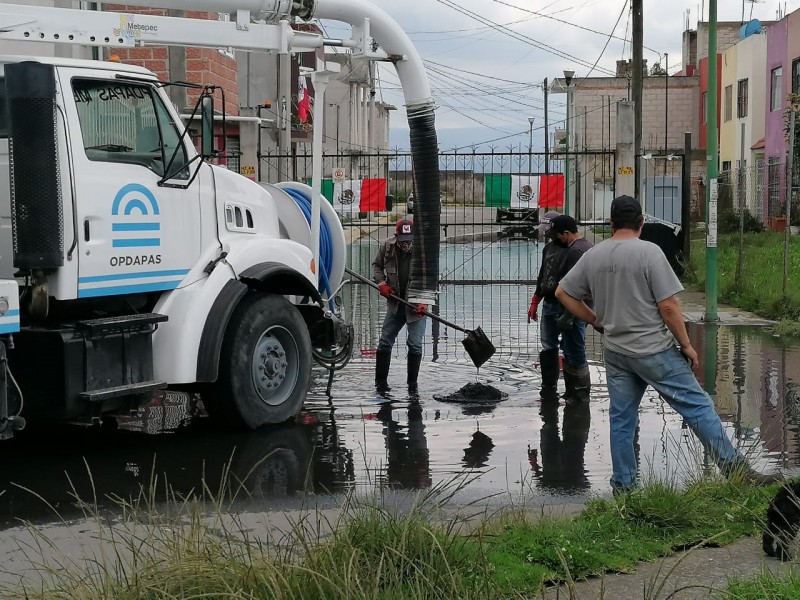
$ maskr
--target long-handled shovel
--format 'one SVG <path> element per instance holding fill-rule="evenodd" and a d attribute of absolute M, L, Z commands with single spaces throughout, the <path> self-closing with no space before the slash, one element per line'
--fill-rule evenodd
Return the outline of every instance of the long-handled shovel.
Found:
<path fill-rule="evenodd" d="M 480 368 L 497 350 L 480 327 L 474 330 L 469 330 L 446 320 L 439 316 L 427 311 L 422 311 L 422 314 L 449 327 L 466 334 L 466 336 L 462 343 L 475 366 Z M 351 270 L 346 268 L 345 271 L 351 276 L 379 291 L 379 286 L 374 282 Z M 402 298 L 392 294 L 391 298 L 415 310 L 417 305 L 410 303 Z"/>

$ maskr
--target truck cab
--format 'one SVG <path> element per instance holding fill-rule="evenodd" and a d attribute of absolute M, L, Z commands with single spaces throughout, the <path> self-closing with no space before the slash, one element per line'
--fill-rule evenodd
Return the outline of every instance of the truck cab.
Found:
<path fill-rule="evenodd" d="M 156 76 L 145 69 L 121 63 L 0 56 L 0 277 L 19 285 L 21 330 L 7 344 L 9 366 L 20 386 L 6 398 L 6 414 L 13 415 L 23 400 L 28 417 L 84 423 L 134 409 L 156 391 L 172 385 L 203 392 L 210 413 L 236 426 L 249 427 L 287 420 L 299 412 L 308 387 L 313 349 L 342 342 L 332 301 L 322 297 L 308 235 L 288 240 L 287 230 L 297 231 L 298 206 L 276 187 L 268 189 L 226 169 L 209 164 L 213 92 L 200 93 L 201 136 L 199 153 Z M 333 215 L 327 225 L 339 232 L 342 226 Z M 334 273 L 336 287 L 343 274 Z"/>

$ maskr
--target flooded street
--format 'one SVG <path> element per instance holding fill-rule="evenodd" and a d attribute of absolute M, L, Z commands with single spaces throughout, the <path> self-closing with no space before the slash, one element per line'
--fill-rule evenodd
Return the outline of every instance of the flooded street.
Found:
<path fill-rule="evenodd" d="M 76 497 L 111 508 L 111 497 L 127 498 L 155 488 L 157 503 L 164 500 L 167 487 L 178 498 L 206 492 L 216 497 L 236 495 L 234 506 L 243 510 L 280 510 L 312 506 L 337 506 L 350 491 L 363 496 L 379 489 L 400 501 L 409 501 L 417 491 L 428 490 L 457 478 L 469 479 L 454 497 L 459 505 L 478 500 L 490 506 L 574 502 L 609 493 L 608 398 L 601 361 L 601 338 L 593 332 L 586 338 L 593 383 L 591 402 L 583 411 L 539 402 L 537 324 L 527 324 L 528 285 L 445 285 L 441 315 L 469 327 L 481 325 L 498 347 L 498 354 L 477 373 L 461 346 L 462 333 L 429 329 L 420 379 L 420 403 L 411 403 L 405 392 L 405 347 L 396 348 L 389 384 L 394 388 L 389 398 L 378 398 L 373 391 L 374 351 L 383 310 L 382 301 L 364 286 L 352 286 L 344 299 L 357 315 L 354 359 L 334 379 L 330 398 L 325 395 L 327 372 L 316 371 L 313 390 L 298 422 L 247 433 L 217 431 L 202 414 L 202 404 L 185 394 L 171 393 L 164 403 L 152 403 L 138 416 L 119 422 L 119 428 L 30 428 L 3 445 L 0 479 L 0 522 L 7 528 L 25 518 L 41 524 L 55 520 L 54 509 L 65 519 L 82 516 Z M 730 435 L 760 469 L 800 466 L 800 342 L 788 342 L 759 327 L 691 326 L 690 335 L 704 363 L 697 375 L 714 399 Z M 638 442 L 642 474 L 683 478 L 708 462 L 679 417 L 650 389 L 642 404 Z M 475 381 L 490 384 L 509 395 L 499 403 L 456 405 L 435 400 Z M 485 252 L 481 269 L 494 269 L 493 253 L 510 253 L 525 279 L 536 271 L 538 256 L 525 245 L 504 245 Z M 473 252 L 477 246 L 464 245 L 446 250 L 455 253 Z M 354 258 L 371 256 L 371 247 L 353 252 Z M 363 261 L 352 264 L 364 273 Z"/>

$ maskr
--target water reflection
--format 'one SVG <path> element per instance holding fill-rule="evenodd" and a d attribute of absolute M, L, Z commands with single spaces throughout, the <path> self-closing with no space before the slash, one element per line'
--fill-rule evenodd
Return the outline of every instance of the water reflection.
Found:
<path fill-rule="evenodd" d="M 340 503 L 339 494 L 371 491 L 375 485 L 412 492 L 431 488 L 464 471 L 479 475 L 457 498 L 466 501 L 487 497 L 499 491 L 518 489 L 531 501 L 584 500 L 594 495 L 609 493 L 608 397 L 601 365 L 592 361 L 592 398 L 588 406 L 564 407 L 552 402 L 538 404 L 539 375 L 533 366 L 537 345 L 501 352 L 480 370 L 479 382 L 494 385 L 509 395 L 505 401 L 484 406 L 456 405 L 437 401 L 434 396 L 445 396 L 476 380 L 476 371 L 467 358 L 433 362 L 428 353 L 420 374 L 422 396 L 419 404 L 376 397 L 372 391 L 373 360 L 359 356 L 335 378 L 332 399 L 319 393 L 326 388 L 325 372 L 315 372 L 314 389 L 298 422 L 251 432 L 232 433 L 215 430 L 202 415 L 202 405 L 188 395 L 172 394 L 119 424 L 125 431 L 62 428 L 36 431 L 32 428 L 4 444 L 0 464 L 0 517 L 8 523 L 17 518 L 40 519 L 49 513 L 43 504 L 17 485 L 34 491 L 67 515 L 79 515 L 72 489 L 81 498 L 134 497 L 156 480 L 161 499 L 168 485 L 179 497 L 222 489 L 258 510 L 282 510 L 320 502 Z M 709 391 L 735 444 L 762 470 L 800 467 L 800 343 L 773 337 L 763 328 L 690 326 L 690 335 L 704 362 L 697 376 Z M 711 462 L 679 417 L 650 389 L 641 402 L 637 447 L 642 473 L 683 477 Z M 398 382 L 405 374 L 402 369 L 389 375 Z M 143 434 L 166 430 L 176 429 L 175 433 Z"/>
<path fill-rule="evenodd" d="M 542 401 L 540 409 L 541 422 L 539 450 L 528 448 L 528 457 L 536 482 L 543 489 L 573 492 L 590 489 L 591 485 L 585 466 L 585 451 L 591 423 L 590 403 L 570 403 L 563 406 L 563 423 L 559 434 L 559 402 L 555 399 L 551 398 Z"/>
<path fill-rule="evenodd" d="M 410 402 L 405 409 L 394 406 L 392 402 L 382 402 L 377 413 L 364 417 L 377 419 L 381 423 L 385 444 L 385 471 L 377 478 L 391 488 L 414 490 L 430 488 L 432 481 L 429 453 L 422 408 L 418 402 Z M 403 426 L 395 416 L 402 412 L 406 413 L 406 422 Z"/>
<path fill-rule="evenodd" d="M 690 334 L 704 362 L 701 383 L 714 399 L 717 409 L 724 421 L 730 424 L 732 434 L 740 449 L 764 464 L 770 463 L 792 468 L 800 463 L 800 426 L 797 388 L 800 371 L 800 342 L 772 335 L 762 327 L 723 327 L 707 325 L 690 327 Z"/>

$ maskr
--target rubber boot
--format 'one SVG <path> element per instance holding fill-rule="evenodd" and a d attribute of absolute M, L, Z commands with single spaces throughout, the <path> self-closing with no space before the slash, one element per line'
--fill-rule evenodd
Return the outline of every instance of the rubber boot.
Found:
<path fill-rule="evenodd" d="M 378 394 L 382 395 L 390 391 L 391 389 L 388 384 L 388 375 L 391 363 L 391 352 L 378 352 L 376 355 L 375 384 L 376 390 Z"/>
<path fill-rule="evenodd" d="M 422 360 L 422 355 L 409 354 L 407 360 L 407 377 L 408 393 L 414 396 L 418 395 L 418 376 Z"/>
<path fill-rule="evenodd" d="M 565 363 L 564 368 L 564 377 L 566 390 L 564 396 L 566 403 L 574 403 L 587 402 L 589 399 L 591 382 L 588 364 L 578 367 Z"/>
<path fill-rule="evenodd" d="M 551 396 L 556 390 L 558 380 L 560 372 L 558 349 L 540 351 L 539 358 L 542 382 L 542 387 L 541 392 L 542 396 Z"/>

